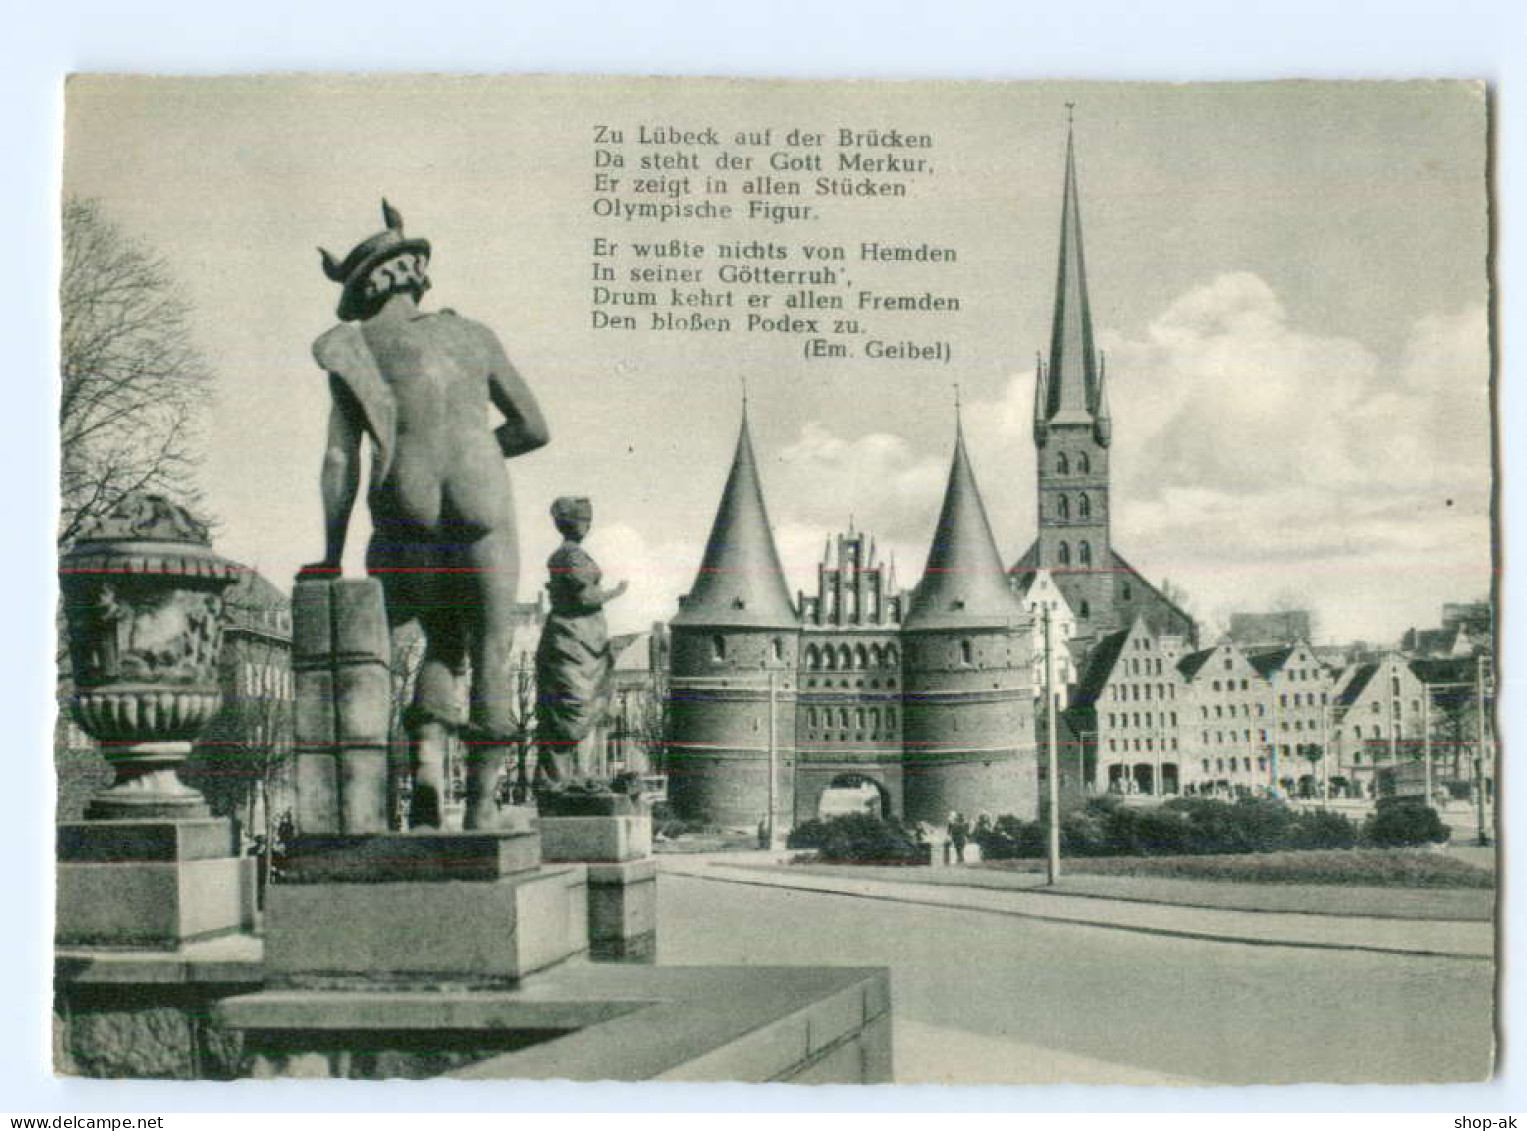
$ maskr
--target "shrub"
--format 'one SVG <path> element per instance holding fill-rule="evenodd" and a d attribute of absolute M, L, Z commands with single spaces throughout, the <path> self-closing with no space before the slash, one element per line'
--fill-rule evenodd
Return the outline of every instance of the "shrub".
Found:
<path fill-rule="evenodd" d="M 1095 809 L 1090 805 L 1063 816 L 1061 826 L 1061 848 L 1064 855 L 1075 857 L 1105 855 L 1110 849 L 1109 829 L 1106 812 Z"/>
<path fill-rule="evenodd" d="M 1414 846 L 1430 843 L 1444 843 L 1450 838 L 1450 830 L 1442 821 L 1435 809 L 1415 799 L 1404 798 L 1382 801 L 1363 823 L 1362 836 L 1365 843 L 1382 847 Z"/>
<path fill-rule="evenodd" d="M 1296 818 L 1286 847 L 1302 850 L 1331 849 L 1351 849 L 1358 843 L 1359 831 L 1357 825 L 1345 815 L 1333 811 L 1316 809 L 1300 813 Z"/>
<path fill-rule="evenodd" d="M 997 818 L 991 829 L 977 839 L 984 859 L 1007 859 L 1028 858 L 1043 855 L 1045 850 L 1045 826 L 1039 822 L 1026 822 L 1012 815 L 1004 815 Z"/>
<path fill-rule="evenodd" d="M 790 832 L 787 839 L 787 848 L 815 848 L 819 847 L 827 826 L 827 821 L 820 818 L 813 818 L 795 826 Z"/>
<path fill-rule="evenodd" d="M 818 841 L 818 857 L 825 862 L 880 864 L 917 864 L 927 861 L 926 848 L 918 843 L 912 832 L 898 823 L 865 813 L 857 813 L 830 818 L 823 822 Z"/>

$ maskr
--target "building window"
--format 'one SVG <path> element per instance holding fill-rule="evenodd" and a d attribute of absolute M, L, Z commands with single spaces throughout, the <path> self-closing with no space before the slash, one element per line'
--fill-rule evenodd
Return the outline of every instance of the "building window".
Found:
<path fill-rule="evenodd" d="M 1063 475 L 1069 474 L 1069 464 L 1067 456 L 1064 452 L 1057 453 L 1056 466 L 1057 473 Z"/>
<path fill-rule="evenodd" d="M 1090 567 L 1092 563 L 1092 556 L 1089 542 L 1083 541 L 1079 543 L 1079 564 L 1084 567 Z"/>
<path fill-rule="evenodd" d="M 1085 493 L 1081 493 L 1078 499 L 1078 516 L 1083 519 L 1091 518 L 1091 506 L 1089 498 Z"/>
<path fill-rule="evenodd" d="M 1058 517 L 1062 520 L 1069 520 L 1070 516 L 1070 509 L 1069 498 L 1064 494 L 1060 494 L 1057 499 L 1057 511 Z"/>
<path fill-rule="evenodd" d="M 1084 452 L 1080 452 L 1077 457 L 1077 470 L 1078 474 L 1090 474 L 1090 461 L 1088 455 Z"/>
<path fill-rule="evenodd" d="M 1080 602 L 1080 618 L 1085 620 L 1090 618 L 1090 605 L 1088 601 L 1084 599 Z"/>
<path fill-rule="evenodd" d="M 711 638 L 712 659 L 716 661 L 723 661 L 726 657 L 726 639 L 722 636 L 718 635 Z"/>
<path fill-rule="evenodd" d="M 1129 583 L 1125 583 L 1122 587 L 1122 599 L 1125 601 L 1129 601 L 1132 597 L 1132 589 Z"/>
<path fill-rule="evenodd" d="M 962 640 L 960 644 L 961 662 L 966 665 L 971 665 L 973 662 L 973 648 L 970 640 Z"/>
<path fill-rule="evenodd" d="M 776 637 L 772 641 L 772 651 L 773 659 L 777 662 L 783 660 L 784 653 L 782 640 Z"/>
<path fill-rule="evenodd" d="M 1070 548 L 1067 542 L 1063 541 L 1059 543 L 1057 550 L 1057 564 L 1065 566 L 1070 564 Z"/>

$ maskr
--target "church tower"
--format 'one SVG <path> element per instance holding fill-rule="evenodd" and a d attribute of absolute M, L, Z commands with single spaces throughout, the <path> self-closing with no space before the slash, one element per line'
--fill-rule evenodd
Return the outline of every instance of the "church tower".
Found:
<path fill-rule="evenodd" d="M 913 592 L 903 626 L 904 685 L 903 768 L 904 813 L 909 820 L 942 823 L 952 810 L 972 819 L 982 813 L 1031 819 L 1037 815 L 1037 774 L 1035 758 L 1029 615 L 1008 583 L 967 455 L 962 430 L 958 431 L 943 505 L 922 580 Z"/>
<path fill-rule="evenodd" d="M 775 814 L 778 827 L 790 827 L 795 760 L 797 674 L 801 622 L 788 591 L 764 501 L 744 405 L 741 427 L 732 465 L 695 582 L 671 623 L 668 768 L 670 801 L 679 815 L 732 827 L 755 828 L 768 812 L 770 755 L 776 767 Z"/>
<path fill-rule="evenodd" d="M 1114 547 L 1111 528 L 1110 449 L 1113 427 L 1108 402 L 1106 360 L 1096 348 L 1087 283 L 1073 131 L 1068 125 L 1056 289 L 1049 354 L 1037 364 L 1033 420 L 1038 496 L 1036 540 L 1011 571 L 1020 589 L 1041 570 L 1048 571 L 1076 618 L 1075 637 L 1084 650 L 1105 635 L 1128 628 L 1139 616 L 1153 633 L 1196 640 L 1196 628 L 1190 616 L 1135 570 Z"/>
<path fill-rule="evenodd" d="M 1073 135 L 1068 129 L 1055 304 L 1048 360 L 1041 358 L 1036 383 L 1033 432 L 1037 453 L 1038 517 L 1037 559 L 1032 568 L 1049 570 L 1078 619 L 1078 635 L 1094 635 L 1112 624 L 1113 577 L 1110 533 L 1109 456 L 1111 425 L 1106 396 L 1104 364 L 1096 349 L 1087 286 Z"/>

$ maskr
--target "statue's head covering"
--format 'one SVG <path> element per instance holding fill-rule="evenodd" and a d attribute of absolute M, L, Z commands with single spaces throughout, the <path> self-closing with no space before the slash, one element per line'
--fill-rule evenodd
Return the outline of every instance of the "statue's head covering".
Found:
<path fill-rule="evenodd" d="M 319 249 L 325 273 L 332 281 L 340 283 L 343 289 L 337 312 L 341 320 L 350 321 L 361 317 L 374 297 L 368 285 L 375 270 L 388 261 L 404 255 L 416 256 L 415 268 L 424 287 L 429 285 L 422 271 L 430 256 L 431 246 L 426 239 L 404 237 L 402 216 L 383 199 L 382 204 L 384 230 L 362 241 L 341 262 L 323 248 Z"/>
<path fill-rule="evenodd" d="M 555 523 L 559 524 L 565 521 L 592 521 L 592 504 L 586 496 L 564 496 L 556 499 L 551 506 L 551 515 Z"/>

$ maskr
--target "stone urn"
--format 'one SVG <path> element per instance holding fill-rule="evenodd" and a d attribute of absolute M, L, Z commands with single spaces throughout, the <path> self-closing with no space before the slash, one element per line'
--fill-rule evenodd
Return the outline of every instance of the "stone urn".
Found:
<path fill-rule="evenodd" d="M 116 776 L 113 784 L 90 801 L 85 814 L 88 819 L 176 819 L 209 816 L 203 796 L 180 781 L 176 770 L 190 752 L 192 740 L 220 709 L 219 661 L 224 592 L 236 579 L 239 567 L 214 553 L 206 528 L 183 509 L 158 495 L 132 494 L 93 523 L 60 561 L 60 581 L 67 622 L 73 687 L 72 716 L 96 740 Z"/>

